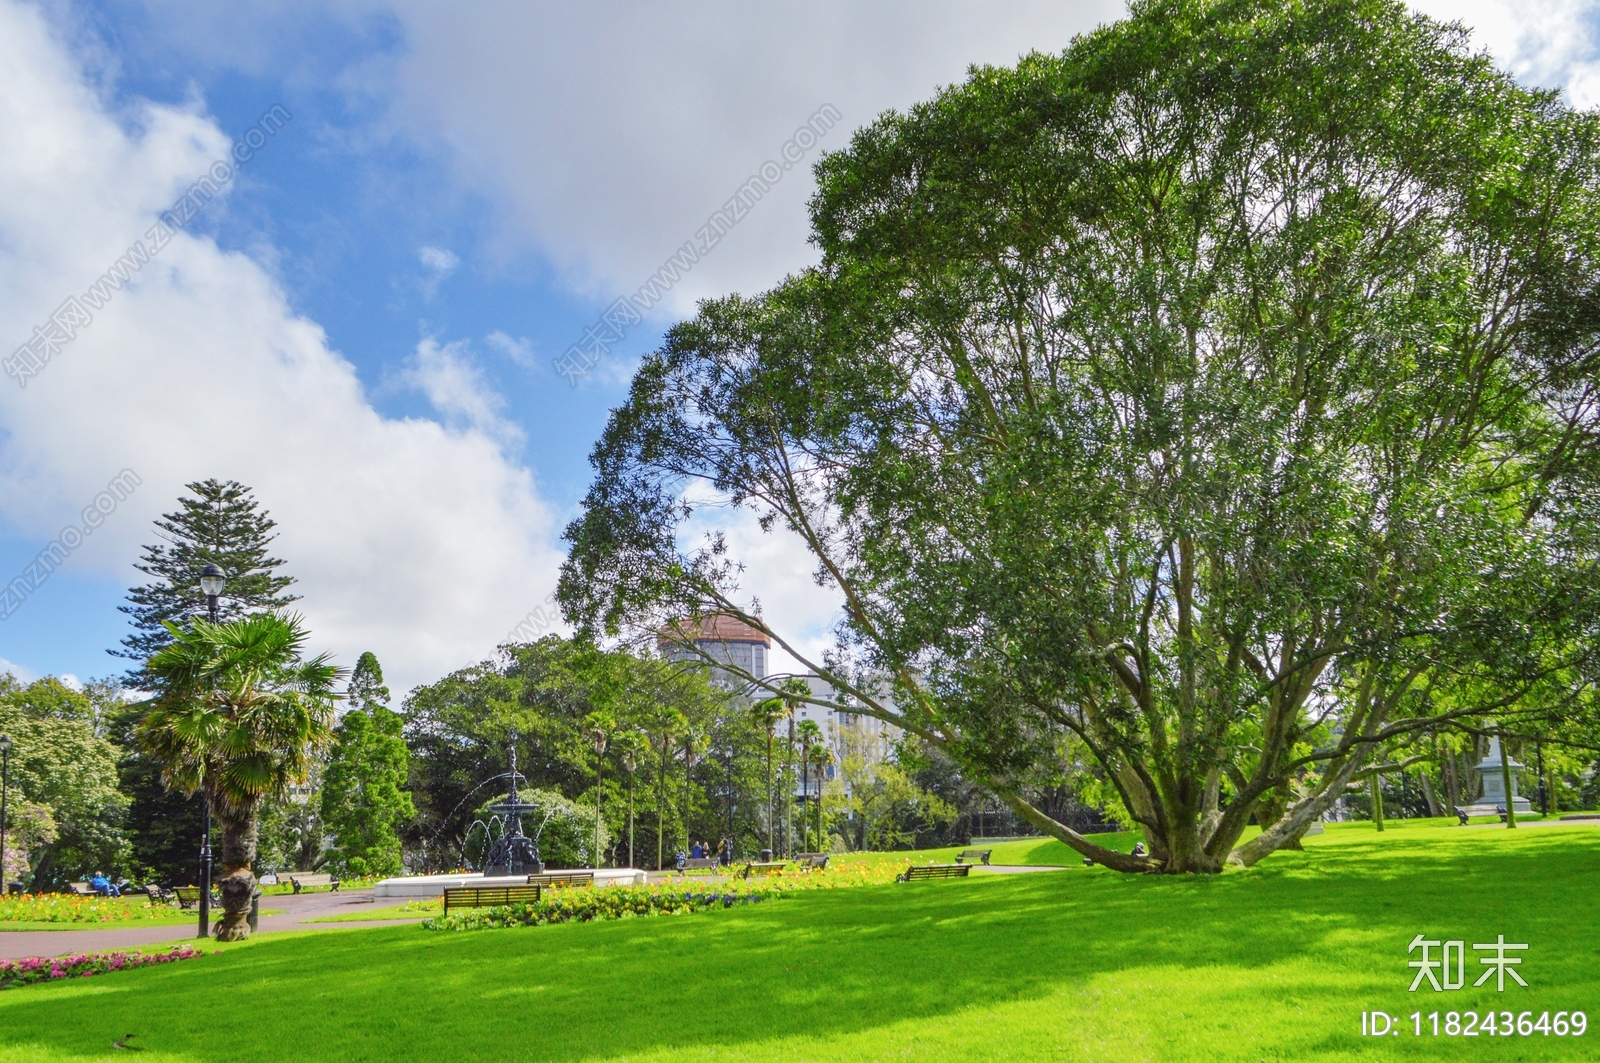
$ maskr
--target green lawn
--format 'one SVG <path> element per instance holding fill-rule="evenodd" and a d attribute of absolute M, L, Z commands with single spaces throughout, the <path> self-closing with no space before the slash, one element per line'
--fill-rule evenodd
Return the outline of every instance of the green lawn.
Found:
<path fill-rule="evenodd" d="M 0 1062 L 125 1059 L 110 1041 L 132 1031 L 150 1063 L 217 1063 L 255 1056 L 313 1061 L 690 1060 L 935 1060 L 1592 1059 L 1600 1057 L 1600 1029 L 1575 1038 L 1361 1038 L 1361 1011 L 1587 1011 L 1600 1012 L 1600 829 L 1452 830 L 1413 820 L 1378 835 L 1367 825 L 1336 827 L 1296 852 L 1211 879 L 1134 878 L 1079 865 L 1062 872 L 803 892 L 761 905 L 693 916 L 467 933 L 430 933 L 415 927 L 270 935 L 188 963 L 0 993 Z M 1531 986 L 1408 994 L 1407 944 L 1419 931 L 1432 938 L 1529 943 L 1522 972 Z"/>

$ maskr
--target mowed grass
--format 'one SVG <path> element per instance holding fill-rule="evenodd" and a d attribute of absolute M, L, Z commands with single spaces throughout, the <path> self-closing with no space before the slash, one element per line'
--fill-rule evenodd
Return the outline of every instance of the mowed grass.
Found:
<path fill-rule="evenodd" d="M 0 993 L 0 1062 L 123 1060 L 111 1041 L 131 1031 L 150 1062 L 281 1058 L 305 1061 L 704 1060 L 933 1060 L 1600 1059 L 1600 1029 L 1581 1038 L 1361 1038 L 1361 1011 L 1378 1009 L 1403 1017 L 1433 1010 L 1600 1011 L 1600 828 L 1580 826 L 1517 830 L 1445 829 L 1413 821 L 1376 835 L 1369 825 L 1335 828 L 1299 853 L 1277 854 L 1256 868 L 1207 879 L 1128 877 L 1101 868 L 805 892 L 762 905 L 690 916 L 446 935 L 408 927 L 270 935 L 184 964 Z M 1432 938 L 1529 943 L 1521 972 L 1531 986 L 1410 994 L 1406 946 L 1419 931 Z"/>

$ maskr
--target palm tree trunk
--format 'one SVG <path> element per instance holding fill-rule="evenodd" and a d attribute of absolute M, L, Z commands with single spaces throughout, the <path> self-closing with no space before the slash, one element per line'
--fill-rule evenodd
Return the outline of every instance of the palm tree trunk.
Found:
<path fill-rule="evenodd" d="M 773 729 L 770 725 L 767 730 L 767 753 L 766 757 L 767 779 L 767 799 L 766 818 L 768 849 L 776 851 L 774 832 L 773 809 Z"/>
<path fill-rule="evenodd" d="M 801 764 L 802 778 L 801 813 L 800 818 L 802 851 L 808 852 L 812 851 L 809 846 L 809 829 L 808 818 L 805 813 L 805 802 L 809 797 L 809 760 L 802 754 Z"/>
<path fill-rule="evenodd" d="M 657 799 L 658 843 L 657 870 L 661 870 L 664 865 L 664 816 L 666 796 L 667 761 L 668 760 L 669 736 L 667 732 L 663 732 L 663 738 Z"/>
<path fill-rule="evenodd" d="M 255 804 L 242 809 L 219 800 L 216 804 L 222 835 L 221 858 L 221 876 L 216 883 L 221 896 L 223 915 L 215 935 L 218 941 L 239 941 L 250 937 L 248 917 L 257 882 L 251 869 L 257 853 L 258 836 Z"/>

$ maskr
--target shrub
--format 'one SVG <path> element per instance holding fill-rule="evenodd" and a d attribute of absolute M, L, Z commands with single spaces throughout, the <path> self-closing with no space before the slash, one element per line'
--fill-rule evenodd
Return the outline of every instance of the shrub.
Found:
<path fill-rule="evenodd" d="M 195 958 L 203 954 L 190 946 L 180 946 L 166 953 L 114 952 L 80 954 L 61 957 L 30 957 L 17 960 L 0 960 L 0 990 L 41 982 L 76 977 L 84 977 Z"/>
<path fill-rule="evenodd" d="M 430 930 L 496 929 L 569 922 L 689 914 L 714 908 L 730 908 L 736 905 L 757 903 L 780 895 L 784 890 L 764 884 L 689 888 L 675 884 L 670 886 L 578 888 L 553 889 L 545 892 L 538 903 L 463 910 L 424 921 L 422 926 Z"/>

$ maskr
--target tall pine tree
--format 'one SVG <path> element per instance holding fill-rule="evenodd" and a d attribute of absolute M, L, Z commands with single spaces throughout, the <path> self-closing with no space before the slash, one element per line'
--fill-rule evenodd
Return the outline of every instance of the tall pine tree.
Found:
<path fill-rule="evenodd" d="M 200 569 L 214 561 L 227 572 L 227 585 L 219 606 L 219 618 L 226 620 L 250 613 L 281 608 L 299 598 L 284 593 L 295 580 L 275 572 L 285 562 L 268 554 L 276 525 L 253 497 L 251 489 L 237 482 L 210 479 L 185 485 L 194 497 L 180 497 L 178 511 L 166 514 L 155 523 L 160 542 L 146 546 L 137 568 L 153 581 L 129 590 L 123 612 L 131 616 L 134 632 L 122 640 L 123 649 L 109 652 L 139 662 L 123 679 L 133 689 L 150 689 L 143 662 L 171 641 L 162 621 L 182 622 L 185 618 L 204 611 L 206 602 L 199 584 Z"/>
<path fill-rule="evenodd" d="M 321 795 L 322 820 L 336 838 L 330 861 L 339 872 L 357 875 L 392 875 L 402 870 L 402 853 L 398 827 L 417 818 L 411 795 L 404 788 L 408 780 L 409 751 L 402 734 L 402 718 L 387 708 L 389 697 L 378 660 L 370 651 L 361 655 L 347 687 L 346 698 L 351 708 L 343 715 L 337 733 L 338 739 L 325 773 Z"/>

